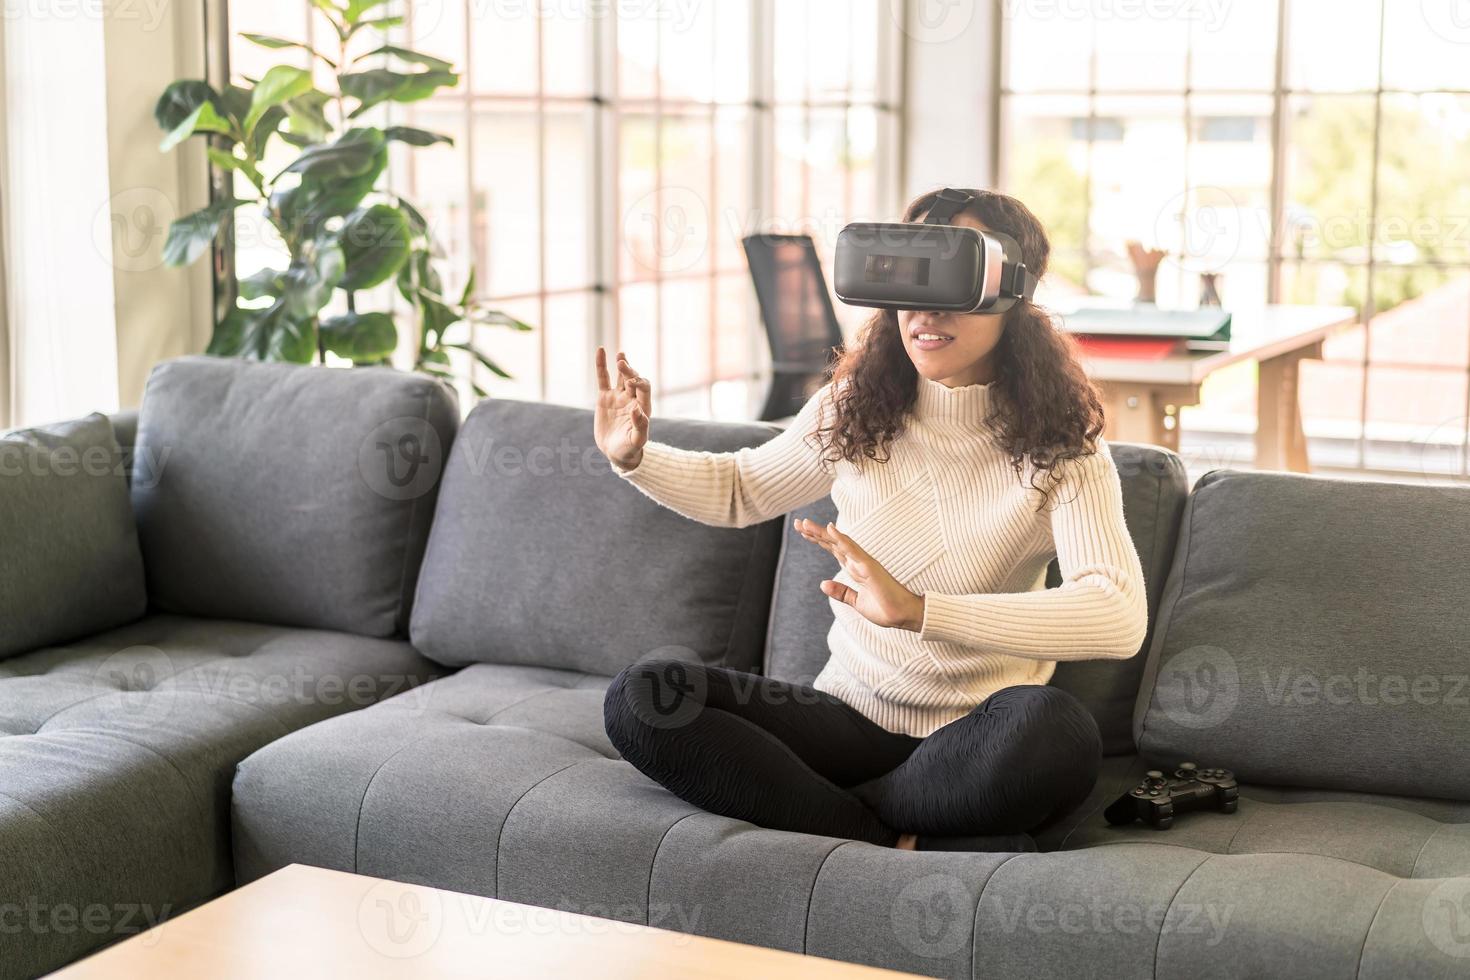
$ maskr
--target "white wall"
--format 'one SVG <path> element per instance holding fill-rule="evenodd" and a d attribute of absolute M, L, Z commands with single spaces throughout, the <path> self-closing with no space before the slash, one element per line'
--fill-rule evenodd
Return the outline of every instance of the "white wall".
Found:
<path fill-rule="evenodd" d="M 116 329 L 118 403 L 123 407 L 138 406 L 149 370 L 160 360 L 204 350 L 212 330 L 212 284 L 208 255 L 186 269 L 164 267 L 160 257 L 168 222 L 208 204 L 208 175 L 203 138 L 192 138 L 166 155 L 157 149 L 162 134 L 153 117 L 153 108 L 164 87 L 180 78 L 205 78 L 203 0 L 135 0 L 111 5 L 105 22 L 106 96 L 110 220 L 112 231 L 114 317 Z"/>
<path fill-rule="evenodd" d="M 917 195 L 940 186 L 988 187 L 994 184 L 993 110 L 996 103 L 996 34 L 999 24 L 1000 3 L 983 0 L 908 0 L 905 33 L 905 161 L 903 187 L 905 203 Z"/>

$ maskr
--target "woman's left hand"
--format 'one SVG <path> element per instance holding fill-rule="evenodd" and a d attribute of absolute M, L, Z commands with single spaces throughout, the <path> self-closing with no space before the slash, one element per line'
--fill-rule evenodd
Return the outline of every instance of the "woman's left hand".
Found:
<path fill-rule="evenodd" d="M 921 631 L 924 614 L 924 600 L 901 584 L 851 538 L 829 523 L 825 527 L 807 519 L 796 519 L 793 525 L 807 540 L 822 547 L 837 558 L 858 588 L 853 588 L 831 579 L 821 582 L 820 588 L 829 597 L 846 603 L 875 625 L 916 631 Z"/>

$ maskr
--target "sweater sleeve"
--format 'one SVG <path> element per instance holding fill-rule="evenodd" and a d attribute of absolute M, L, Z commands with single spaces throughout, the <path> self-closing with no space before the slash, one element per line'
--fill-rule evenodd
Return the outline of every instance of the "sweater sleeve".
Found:
<path fill-rule="evenodd" d="M 1124 521 L 1121 482 L 1105 440 L 1098 438 L 1096 452 L 1066 462 L 1063 480 L 1051 491 L 1050 524 L 1063 581 L 1057 588 L 1018 593 L 961 595 L 927 593 L 920 640 L 946 642 L 976 649 L 978 656 L 997 653 L 1042 660 L 1127 659 L 1137 653 L 1147 632 L 1147 602 L 1141 563 Z M 937 666 L 944 672 L 965 673 L 973 666 L 947 656 Z"/>
<path fill-rule="evenodd" d="M 806 402 L 790 426 L 763 444 L 726 453 L 686 450 L 653 441 L 646 442 L 640 464 L 628 471 L 612 463 L 613 470 L 653 500 L 695 521 L 717 526 L 742 527 L 768 520 L 821 498 L 830 491 L 834 477 L 819 448 L 810 444 L 807 437 L 817 431 L 825 410 L 831 385 L 825 385 Z"/>

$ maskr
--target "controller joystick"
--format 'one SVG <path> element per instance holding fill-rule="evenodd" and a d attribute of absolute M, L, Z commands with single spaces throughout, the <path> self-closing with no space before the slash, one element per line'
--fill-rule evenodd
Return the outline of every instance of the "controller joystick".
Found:
<path fill-rule="evenodd" d="M 1112 825 L 1128 824 L 1139 818 L 1159 830 L 1169 829 L 1178 814 L 1198 809 L 1212 809 L 1222 813 L 1235 813 L 1238 806 L 1238 788 L 1232 772 L 1221 768 L 1200 769 L 1194 762 L 1182 762 L 1167 777 L 1162 770 L 1149 770 L 1139 784 L 1122 796 L 1105 810 L 1105 818 Z"/>

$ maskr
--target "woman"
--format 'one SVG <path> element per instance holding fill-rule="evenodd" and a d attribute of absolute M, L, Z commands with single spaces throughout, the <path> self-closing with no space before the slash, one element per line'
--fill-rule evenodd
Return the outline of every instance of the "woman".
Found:
<path fill-rule="evenodd" d="M 1102 433 L 1102 409 L 1070 342 L 1032 302 L 1022 299 L 1003 315 L 878 311 L 790 427 L 763 445 L 730 453 L 688 452 L 648 440 L 650 386 L 619 352 L 614 383 L 602 348 L 597 351 L 599 394 L 594 437 L 615 471 L 657 502 L 708 525 L 742 526 L 778 517 L 830 493 L 839 512 L 836 524 L 794 523 L 803 538 L 837 557 L 841 571 L 820 586 L 834 608 L 829 661 L 809 687 L 677 661 L 639 661 L 614 678 L 603 705 L 607 732 L 625 759 L 683 799 L 704 809 L 769 827 L 919 849 L 1031 850 L 1028 831 L 1081 802 L 1096 781 L 1101 752 L 1097 724 L 1075 697 L 1047 685 L 1057 661 L 1133 656 L 1146 635 L 1146 602 L 1140 561 L 1125 527 L 1119 478 Z M 974 200 L 952 222 L 1007 234 L 1018 241 L 1026 267 L 1040 277 L 1050 247 L 1038 220 L 1017 199 L 971 189 Z M 936 199 L 932 192 L 912 202 L 903 220 L 920 222 Z M 1044 590 L 1045 568 L 1057 556 L 1064 583 Z"/>

